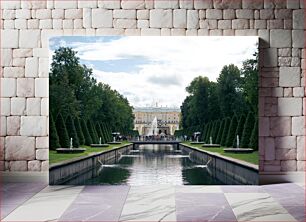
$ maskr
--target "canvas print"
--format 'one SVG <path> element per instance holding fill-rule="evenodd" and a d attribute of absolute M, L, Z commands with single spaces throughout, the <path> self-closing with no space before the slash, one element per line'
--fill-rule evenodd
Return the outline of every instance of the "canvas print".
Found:
<path fill-rule="evenodd" d="M 258 37 L 146 37 L 104 36 L 88 37 L 80 36 L 59 36 L 50 39 L 50 109 L 49 120 L 50 144 L 49 157 L 50 161 L 49 178 L 50 184 L 101 185 L 202 185 L 243 184 L 254 185 L 258 183 Z"/>

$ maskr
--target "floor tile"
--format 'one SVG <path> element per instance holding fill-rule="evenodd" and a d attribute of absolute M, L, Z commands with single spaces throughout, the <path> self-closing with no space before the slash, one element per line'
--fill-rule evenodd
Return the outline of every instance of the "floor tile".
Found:
<path fill-rule="evenodd" d="M 119 221 L 165 221 L 169 222 L 172 221 L 176 221 L 175 210 L 175 190 L 174 186 L 135 186 L 131 187 L 125 204 Z"/>
<path fill-rule="evenodd" d="M 71 186 L 48 186 L 40 192 L 35 195 L 30 199 L 16 209 L 10 214 L 6 217 L 5 217 L 3 221 L 49 221 L 56 220 L 60 217 L 73 201 L 81 191 L 83 188 L 83 186 L 77 186 L 75 187 Z"/>
<path fill-rule="evenodd" d="M 264 192 L 271 193 L 305 193 L 305 189 L 304 189 L 296 184 L 292 183 L 283 183 L 281 184 L 276 184 L 266 185 L 262 186 L 262 189 L 266 191 Z"/>
<path fill-rule="evenodd" d="M 176 186 L 175 189 L 176 193 L 222 193 L 220 186 L 199 186 L 201 185 L 195 186 L 197 185 L 193 186 L 189 185 L 187 186 Z"/>
<path fill-rule="evenodd" d="M 235 185 L 224 185 L 226 186 L 221 186 L 222 191 L 225 193 L 261 193 L 266 192 L 259 186 L 251 186 Z"/>
<path fill-rule="evenodd" d="M 107 221 L 109 222 L 114 221 L 118 221 L 124 204 L 129 190 L 129 186 L 86 186 L 84 189 L 73 202 L 58 221 Z"/>
<path fill-rule="evenodd" d="M 176 193 L 176 209 L 177 221 L 183 221 L 181 222 L 192 221 L 227 221 L 232 222 L 236 221 L 236 218 L 223 193 Z"/>
<path fill-rule="evenodd" d="M 270 194 L 273 198 L 275 200 L 281 204 L 282 205 L 299 206 L 305 206 L 305 193 L 270 193 Z"/>
<path fill-rule="evenodd" d="M 304 222 L 306 221 L 305 214 L 305 206 L 303 205 L 299 205 L 301 206 L 283 206 L 296 220 L 300 222 Z"/>
<path fill-rule="evenodd" d="M 224 193 L 238 221 L 285 221 L 287 222 L 292 221 L 296 221 L 287 211 L 268 194 L 266 193 Z"/>

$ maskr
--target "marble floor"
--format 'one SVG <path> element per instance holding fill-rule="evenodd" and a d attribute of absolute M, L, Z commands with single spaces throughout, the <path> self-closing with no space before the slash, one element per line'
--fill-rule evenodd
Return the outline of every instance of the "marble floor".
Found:
<path fill-rule="evenodd" d="M 1 213 L 1 221 L 97 221 L 140 221 L 144 222 L 163 221 L 179 221 L 183 222 L 195 221 L 199 222 L 208 221 L 232 222 L 237 221 L 296 221 L 305 222 L 305 188 L 303 184 L 292 183 L 258 186 L 131 186 L 49 186 L 43 183 L 6 183 L 0 185 Z"/>

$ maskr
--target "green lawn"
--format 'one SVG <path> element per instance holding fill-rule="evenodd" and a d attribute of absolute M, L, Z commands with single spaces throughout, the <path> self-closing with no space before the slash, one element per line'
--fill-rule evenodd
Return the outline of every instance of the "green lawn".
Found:
<path fill-rule="evenodd" d="M 238 153 L 240 154 L 234 153 L 226 153 L 222 150 L 226 147 L 214 148 L 203 148 L 202 145 L 196 145 L 192 144 L 191 146 L 190 142 L 183 142 L 183 144 L 185 144 L 189 146 L 199 148 L 199 149 L 211 152 L 213 152 L 221 154 L 221 155 L 233 158 L 241 160 L 254 164 L 258 165 L 259 156 L 258 151 L 254 151 L 253 153 Z"/>
<path fill-rule="evenodd" d="M 125 145 L 129 144 L 129 142 L 125 141 L 120 144 L 113 144 L 108 146 L 110 147 L 97 148 L 93 148 L 89 146 L 82 145 L 79 147 L 86 148 L 86 150 L 84 153 L 70 154 L 58 154 L 56 151 L 52 150 L 49 151 L 49 160 L 50 164 L 52 164 L 76 158 L 83 156 L 87 156 L 90 154 L 98 152 L 110 150 L 114 148 L 121 147 Z"/>

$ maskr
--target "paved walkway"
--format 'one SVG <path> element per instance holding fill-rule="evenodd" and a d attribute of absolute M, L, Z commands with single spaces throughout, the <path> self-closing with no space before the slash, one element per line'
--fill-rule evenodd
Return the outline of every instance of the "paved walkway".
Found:
<path fill-rule="evenodd" d="M 305 185 L 292 183 L 260 186 L 140 186 L 48 186 L 42 183 L 7 183 L 1 185 L 1 220 L 6 221 L 107 221 L 140 221 L 144 222 L 163 221 L 180 221 L 184 222 L 195 221 L 275 221 L 305 221 Z"/>

